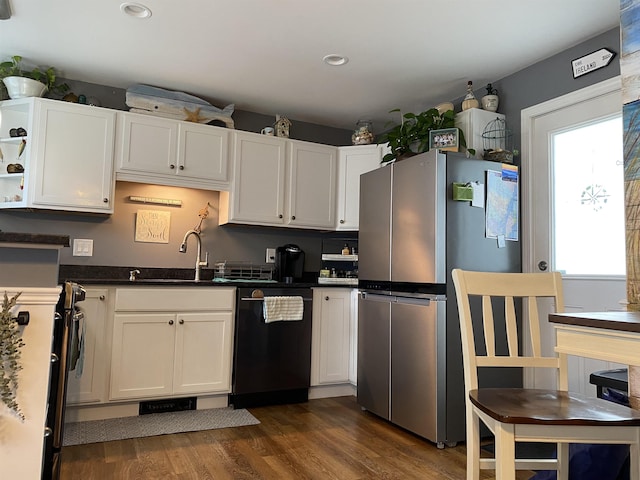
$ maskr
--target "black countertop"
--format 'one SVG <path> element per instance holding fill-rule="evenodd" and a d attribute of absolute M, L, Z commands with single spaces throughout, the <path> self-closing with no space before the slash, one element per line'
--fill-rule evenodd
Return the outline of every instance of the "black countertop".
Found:
<path fill-rule="evenodd" d="M 37 234 L 31 233 L 0 232 L 0 243 L 21 244 L 25 244 L 25 247 L 29 247 L 29 245 L 48 245 L 52 247 L 70 247 L 70 237 L 66 235 Z"/>
<path fill-rule="evenodd" d="M 193 268 L 136 268 L 141 272 L 136 274 L 136 281 L 129 281 L 130 271 L 137 269 L 132 267 L 60 265 L 59 274 L 59 282 L 72 281 L 85 285 L 142 286 L 196 286 L 200 287 L 223 286 L 254 288 L 311 288 L 315 287 L 344 288 L 357 288 L 357 285 L 339 284 L 318 284 L 316 272 L 306 272 L 301 282 L 289 283 L 270 281 L 249 281 L 245 280 L 239 281 L 230 280 L 220 281 L 214 281 L 214 270 L 205 268 L 201 270 L 201 280 L 196 283 L 194 279 L 195 273 Z"/>

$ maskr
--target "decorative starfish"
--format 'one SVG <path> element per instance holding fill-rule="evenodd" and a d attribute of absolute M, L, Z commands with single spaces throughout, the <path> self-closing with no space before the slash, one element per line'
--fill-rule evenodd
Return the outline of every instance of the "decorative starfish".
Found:
<path fill-rule="evenodd" d="M 206 120 L 206 117 L 204 117 L 200 116 L 200 114 L 201 108 L 197 108 L 194 112 L 189 111 L 187 108 L 183 108 L 184 112 L 186 116 L 185 121 L 196 122 L 194 123 L 199 123 L 203 120 Z"/>

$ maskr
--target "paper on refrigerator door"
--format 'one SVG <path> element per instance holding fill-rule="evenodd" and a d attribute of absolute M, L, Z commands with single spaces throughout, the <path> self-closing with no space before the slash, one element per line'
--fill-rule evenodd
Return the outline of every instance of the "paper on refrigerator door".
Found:
<path fill-rule="evenodd" d="M 484 184 L 480 184 L 479 182 L 473 182 L 471 183 L 473 195 L 472 199 L 471 206 L 475 207 L 484 208 Z"/>

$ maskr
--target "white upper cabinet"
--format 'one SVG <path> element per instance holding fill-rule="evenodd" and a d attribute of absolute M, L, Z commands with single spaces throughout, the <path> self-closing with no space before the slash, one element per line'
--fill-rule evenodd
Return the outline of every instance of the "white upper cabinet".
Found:
<path fill-rule="evenodd" d="M 333 229 L 335 224 L 335 211 L 337 172 L 337 148 L 329 146 L 297 141 L 290 141 L 289 146 L 288 181 L 288 207 L 286 224 L 297 227 Z"/>
<path fill-rule="evenodd" d="M 113 196 L 115 185 L 113 166 L 115 123 L 116 114 L 113 110 L 40 98 L 29 98 L 2 102 L 0 108 L 3 117 L 0 121 L 0 141 L 5 164 L 18 163 L 24 167 L 24 174 L 6 174 L 6 166 L 0 174 L 0 208 L 30 208 L 105 213 L 113 213 Z M 28 134 L 25 138 L 26 147 L 18 158 L 19 144 L 9 134 L 9 129 L 18 127 L 26 128 Z"/>
<path fill-rule="evenodd" d="M 233 169 L 233 187 L 230 192 L 220 192 L 220 224 L 233 223 L 324 229 L 332 229 L 335 222 L 335 196 L 337 177 L 337 147 L 326 146 L 245 132 L 235 131 L 233 135 L 231 154 Z"/>
<path fill-rule="evenodd" d="M 336 230 L 359 230 L 359 207 L 360 175 L 379 167 L 384 153 L 384 146 L 372 144 L 374 145 L 363 145 L 342 147 L 338 148 L 338 178 L 337 201 Z"/>
<path fill-rule="evenodd" d="M 30 176 L 30 183 L 33 205 L 41 208 L 58 208 L 79 211 L 112 213 L 114 189 L 113 162 L 115 111 L 101 108 L 58 101 L 38 99 L 35 106 L 35 137 L 31 152 L 32 160 L 31 167 L 36 173 Z"/>
<path fill-rule="evenodd" d="M 230 192 L 220 192 L 219 224 L 232 223 L 241 223 L 261 225 L 284 225 L 286 146 L 285 139 L 237 131 L 232 133 L 232 143 L 231 154 L 233 169 L 233 186 Z"/>
<path fill-rule="evenodd" d="M 229 130 L 225 128 L 180 121 L 129 112 L 118 112 L 117 151 L 117 179 L 144 183 L 179 186 L 213 190 L 229 189 L 228 157 Z"/>

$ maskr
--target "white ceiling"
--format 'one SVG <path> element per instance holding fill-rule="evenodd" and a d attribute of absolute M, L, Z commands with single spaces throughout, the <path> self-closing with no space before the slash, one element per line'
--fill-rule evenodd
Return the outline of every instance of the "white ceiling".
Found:
<path fill-rule="evenodd" d="M 374 119 L 374 130 L 380 131 L 388 120 L 400 117 L 387 113 L 393 108 L 417 112 L 464 95 L 467 80 L 472 80 L 476 89 L 619 25 L 619 0 L 201 0 L 137 0 L 152 9 L 152 16 L 145 20 L 125 16 L 120 10 L 121 0 L 10 0 L 13 14 L 9 20 L 0 21 L 0 60 L 19 54 L 30 63 L 58 68 L 63 77 L 121 88 L 140 83 L 197 95 L 220 107 L 233 102 L 238 109 L 273 115 L 282 114 L 292 119 L 351 129 L 359 118 Z M 349 62 L 340 68 L 324 64 L 321 58 L 334 52 L 349 57 Z"/>

